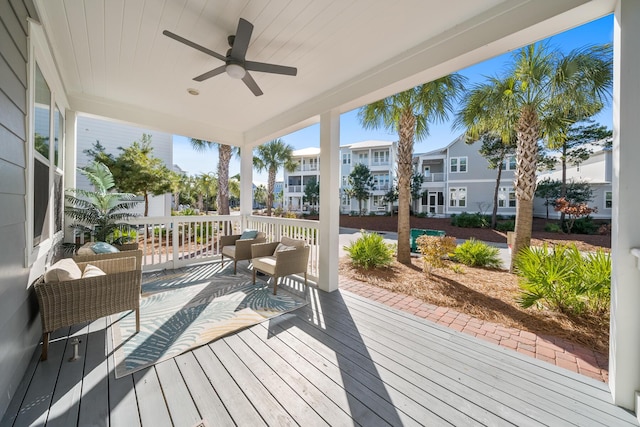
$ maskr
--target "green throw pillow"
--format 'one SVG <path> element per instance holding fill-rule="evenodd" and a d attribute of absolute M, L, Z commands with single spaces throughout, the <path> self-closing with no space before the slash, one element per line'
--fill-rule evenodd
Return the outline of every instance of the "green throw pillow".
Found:
<path fill-rule="evenodd" d="M 113 253 L 121 252 L 117 249 L 117 248 L 105 242 L 95 242 L 91 248 L 96 254 Z"/>

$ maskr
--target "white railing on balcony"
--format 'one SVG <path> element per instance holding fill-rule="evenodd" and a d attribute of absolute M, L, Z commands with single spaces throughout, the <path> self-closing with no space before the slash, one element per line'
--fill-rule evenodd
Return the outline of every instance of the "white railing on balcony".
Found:
<path fill-rule="evenodd" d="M 290 193 L 300 193 L 304 191 L 304 186 L 300 185 L 288 185 L 287 190 Z"/>
<path fill-rule="evenodd" d="M 241 215 L 190 216 L 144 217 L 130 219 L 128 222 L 137 229 L 136 243 L 143 252 L 142 270 L 150 270 L 166 268 L 171 269 L 197 263 L 220 260 L 220 237 L 225 235 L 240 234 L 243 229 L 254 229 L 265 232 L 268 242 L 279 241 L 283 236 L 305 240 L 310 246 L 310 256 L 308 274 L 311 280 L 317 280 L 319 264 L 318 221 L 257 216 L 249 216 L 245 221 Z"/>
<path fill-rule="evenodd" d="M 209 261 L 219 258 L 220 252 L 220 236 L 242 233 L 242 219 L 239 215 L 215 216 L 184 216 L 150 217 L 133 218 L 127 221 L 137 229 L 137 241 L 139 248 L 143 250 L 143 269 L 147 270 L 163 268 L 176 268 L 195 263 Z"/>
<path fill-rule="evenodd" d="M 309 165 L 304 165 L 303 167 L 303 171 L 315 171 L 319 170 L 319 165 L 317 164 L 313 164 Z"/>
<path fill-rule="evenodd" d="M 423 183 L 430 182 L 444 182 L 445 180 L 446 174 L 444 173 L 430 173 L 429 175 L 425 176 L 424 175 Z"/>
<path fill-rule="evenodd" d="M 267 217 L 252 215 L 247 218 L 246 225 L 247 229 L 256 229 L 265 233 L 267 237 L 267 241 L 278 241 L 284 236 L 292 238 L 305 240 L 310 247 L 308 274 L 311 280 L 317 280 L 319 269 L 319 250 L 320 240 L 318 230 L 318 221 L 310 220 L 295 219 L 271 217 Z"/>

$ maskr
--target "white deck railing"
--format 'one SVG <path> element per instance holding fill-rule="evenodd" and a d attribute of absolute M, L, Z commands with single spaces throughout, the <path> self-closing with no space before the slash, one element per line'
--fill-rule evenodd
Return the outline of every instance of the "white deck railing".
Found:
<path fill-rule="evenodd" d="M 245 218 L 239 215 L 213 216 L 189 216 L 145 217 L 130 219 L 128 222 L 137 229 L 137 241 L 139 248 L 143 250 L 143 270 L 166 269 L 177 268 L 192 264 L 216 260 L 220 260 L 220 237 L 225 235 L 240 234 L 243 229 L 254 229 L 265 232 L 268 242 L 279 241 L 283 236 L 305 240 L 310 246 L 310 256 L 308 273 L 311 280 L 317 280 L 319 260 L 318 221 L 257 216 L 253 215 Z"/>

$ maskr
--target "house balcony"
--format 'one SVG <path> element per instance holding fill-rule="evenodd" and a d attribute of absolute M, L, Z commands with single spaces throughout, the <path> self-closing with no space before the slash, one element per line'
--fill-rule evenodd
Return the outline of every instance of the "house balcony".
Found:
<path fill-rule="evenodd" d="M 444 173 L 431 173 L 423 177 L 423 183 L 443 182 L 446 181 L 446 174 Z"/>
<path fill-rule="evenodd" d="M 39 361 L 40 347 L 35 348 L 30 365 L 0 425 L 126 426 L 163 425 L 187 426 L 208 425 L 558 425 L 622 426 L 638 425 L 633 414 L 612 404 L 608 385 L 521 354 L 343 290 L 326 293 L 312 285 L 306 288 L 297 277 L 288 277 L 280 287 L 306 297 L 308 305 L 121 378 L 116 379 L 109 317 L 57 331 L 50 345 L 48 361 Z M 145 252 L 144 268 L 143 280 L 178 282 L 195 275 L 202 280 L 233 268 L 232 264 L 221 265 L 218 256 L 219 235 L 239 231 L 242 226 L 264 230 L 270 241 L 284 235 L 300 238 L 317 247 L 321 242 L 314 221 L 256 217 L 221 217 L 176 217 L 139 220 L 138 243 Z M 238 276 L 251 280 L 250 264 L 242 260 L 238 265 Z M 166 259 L 150 256 L 158 247 L 173 254 Z M 79 360 L 70 361 L 77 337 Z"/>

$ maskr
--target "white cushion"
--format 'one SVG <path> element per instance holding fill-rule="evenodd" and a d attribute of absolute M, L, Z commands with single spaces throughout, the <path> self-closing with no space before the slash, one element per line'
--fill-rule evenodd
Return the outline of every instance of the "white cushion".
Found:
<path fill-rule="evenodd" d="M 67 258 L 69 259 L 62 259 L 49 267 L 45 273 L 44 277 L 45 283 L 75 280 L 82 278 L 82 272 L 76 263 L 73 259 Z"/>
<path fill-rule="evenodd" d="M 95 255 L 95 253 L 92 248 L 93 244 L 93 242 L 89 242 L 80 247 L 77 251 L 77 255 L 82 256 L 91 255 Z"/>
<path fill-rule="evenodd" d="M 94 277 L 106 275 L 106 273 L 97 267 L 91 264 L 87 264 L 85 267 L 84 271 L 82 274 L 82 278 Z"/>
<path fill-rule="evenodd" d="M 267 256 L 265 257 L 261 257 L 252 259 L 253 268 L 263 272 L 270 275 L 275 275 L 276 259 L 274 256 Z"/>
<path fill-rule="evenodd" d="M 306 243 L 304 242 L 306 241 L 298 239 L 294 239 L 284 236 L 286 237 L 282 237 L 280 242 L 284 245 L 289 246 L 296 247 L 294 248 L 304 247 Z"/>
<path fill-rule="evenodd" d="M 274 251 L 273 255 L 275 256 L 277 252 L 281 252 L 290 250 L 294 250 L 297 248 L 293 246 L 289 246 L 282 244 L 284 243 L 279 243 Z"/>

